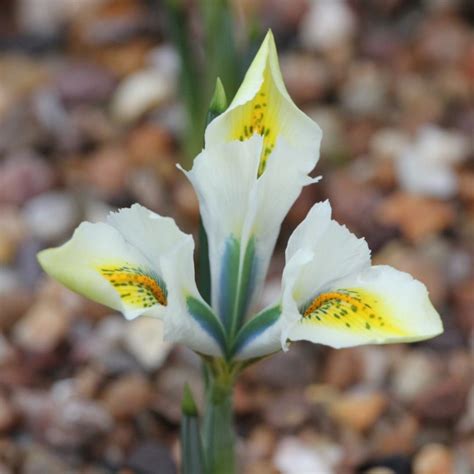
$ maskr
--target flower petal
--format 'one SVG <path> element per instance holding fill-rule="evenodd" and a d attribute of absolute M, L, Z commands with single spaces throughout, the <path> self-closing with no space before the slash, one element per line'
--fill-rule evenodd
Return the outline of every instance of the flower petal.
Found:
<path fill-rule="evenodd" d="M 199 199 L 201 216 L 208 238 L 212 285 L 212 307 L 217 308 L 222 307 L 222 295 L 223 291 L 231 292 L 229 279 L 232 277 L 228 259 L 234 260 L 237 252 L 237 272 L 240 264 L 241 244 L 245 222 L 249 211 L 249 202 L 251 193 L 257 182 L 258 159 L 262 143 L 262 137 L 255 136 L 249 141 L 242 143 L 237 141 L 221 144 L 204 150 L 194 161 L 194 165 L 191 171 L 185 173 L 193 185 Z M 238 253 L 234 248 L 238 245 Z M 245 241 L 242 246 L 245 250 Z"/>
<path fill-rule="evenodd" d="M 361 270 L 370 266 L 370 251 L 364 239 L 359 239 L 344 226 L 331 219 L 331 208 L 329 202 L 325 201 L 314 205 L 304 220 L 295 230 L 289 240 L 286 251 L 286 264 L 283 277 L 286 289 L 290 285 L 292 289 L 292 296 L 299 305 L 305 304 L 317 294 L 327 288 L 332 282 L 345 276 Z M 311 254 L 304 264 L 292 265 L 291 260 L 303 250 Z"/>
<path fill-rule="evenodd" d="M 136 317 L 151 307 L 166 305 L 166 286 L 152 265 L 139 250 L 126 241 L 117 229 L 105 223 L 92 224 L 85 222 L 78 227 L 69 241 L 60 247 L 42 251 L 38 255 L 39 262 L 46 272 L 72 290 L 89 298 L 121 312 L 128 318 Z"/>
<path fill-rule="evenodd" d="M 114 212 L 110 213 L 107 219 L 107 223 L 117 229 L 126 241 L 141 252 L 153 266 L 159 268 L 161 256 L 167 254 L 177 243 L 188 237 L 177 226 L 175 222 L 172 218 L 162 216 L 138 204 L 134 204 L 129 208 L 124 208 Z"/>
<path fill-rule="evenodd" d="M 69 241 L 60 247 L 39 252 L 38 258 L 45 271 L 71 289 L 91 299 L 121 312 L 129 319 L 143 314 L 160 317 L 164 322 L 165 339 L 183 342 L 198 352 L 214 355 L 222 355 L 223 345 L 219 322 L 210 309 L 203 315 L 192 315 L 186 308 L 188 297 L 201 304 L 205 304 L 197 291 L 194 281 L 193 244 L 192 237 L 180 231 L 172 219 L 160 216 L 139 205 L 135 205 L 128 209 L 123 209 L 109 216 L 108 223 L 82 223 Z"/>
<path fill-rule="evenodd" d="M 282 79 L 278 61 L 277 51 L 272 33 L 269 31 L 250 67 L 238 92 L 227 110 L 210 123 L 206 130 L 205 139 L 206 147 L 233 140 L 245 141 L 255 134 L 264 136 L 264 144 L 262 148 L 259 163 L 259 175 L 263 173 L 268 159 L 275 147 L 279 137 L 283 136 L 287 142 L 296 148 L 311 150 L 315 158 L 313 166 L 316 162 L 322 133 L 318 125 L 297 108 L 289 96 Z"/>
<path fill-rule="evenodd" d="M 333 283 L 327 291 L 318 295 L 304 311 L 304 315 L 286 331 L 289 341 L 306 340 L 331 346 L 336 348 L 368 344 L 378 344 L 400 342 L 411 342 L 426 339 L 440 334 L 443 330 L 440 318 L 430 302 L 426 288 L 422 283 L 414 279 L 408 274 L 387 266 L 374 266 Z"/>
<path fill-rule="evenodd" d="M 262 176 L 256 177 L 263 139 L 259 136 L 254 136 L 245 142 L 235 141 L 206 148 L 195 160 L 192 170 L 186 173 L 198 195 L 203 222 L 208 236 L 212 284 L 212 306 L 219 309 L 221 319 L 228 325 L 227 318 L 234 319 L 231 313 L 237 313 L 237 320 L 242 320 L 261 289 L 282 221 L 304 186 L 315 181 L 306 174 L 315 164 L 308 155 L 292 147 L 283 137 L 279 138 L 266 172 Z"/>
<path fill-rule="evenodd" d="M 197 289 L 194 276 L 194 262 L 193 258 L 194 242 L 191 236 L 186 236 L 172 251 L 161 259 L 164 278 L 168 286 L 168 303 L 163 318 L 165 322 L 165 339 L 172 341 L 184 343 L 194 351 L 209 355 L 220 356 L 225 352 L 225 336 L 220 322 L 211 309 L 200 295 Z"/>

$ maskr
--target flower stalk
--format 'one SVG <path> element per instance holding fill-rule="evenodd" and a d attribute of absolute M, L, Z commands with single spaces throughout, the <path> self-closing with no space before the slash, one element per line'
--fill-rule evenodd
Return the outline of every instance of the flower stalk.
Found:
<path fill-rule="evenodd" d="M 233 415 L 233 395 L 235 376 L 229 370 L 229 366 L 224 365 L 220 374 L 214 373 L 212 369 L 207 366 L 206 403 L 203 424 L 203 440 L 207 471 L 210 474 L 214 473 L 233 474 L 235 471 L 235 435 Z"/>

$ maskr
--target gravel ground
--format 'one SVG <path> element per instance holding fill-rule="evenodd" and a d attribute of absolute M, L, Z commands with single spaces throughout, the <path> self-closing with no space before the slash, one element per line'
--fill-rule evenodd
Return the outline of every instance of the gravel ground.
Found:
<path fill-rule="evenodd" d="M 425 283 L 446 327 L 443 336 L 413 345 L 372 346 L 341 350 L 301 343 L 248 369 L 237 384 L 235 398 L 241 472 L 248 474 L 282 473 L 463 474 L 474 472 L 474 402 L 472 345 L 474 322 L 474 31 L 474 9 L 468 0 L 385 1 L 261 0 L 256 2 L 234 1 L 241 20 L 253 12 L 262 28 L 272 27 L 280 48 L 282 69 L 292 97 L 324 130 L 321 159 L 315 171 L 325 179 L 304 191 L 285 221 L 263 298 L 269 301 L 277 290 L 286 239 L 315 201 L 330 198 L 336 218 L 370 243 L 375 263 L 386 263 L 411 273 Z M 166 35 L 164 12 L 159 2 L 132 0 L 83 0 L 80 7 L 72 0 L 4 1 L 0 21 L 0 473 L 50 474 L 79 473 L 175 473 L 179 464 L 179 405 L 184 382 L 188 381 L 201 399 L 200 360 L 185 348 L 160 343 L 160 322 L 141 319 L 131 322 L 64 289 L 43 275 L 34 258 L 38 250 L 63 242 L 81 220 L 100 221 L 110 210 L 139 202 L 160 213 L 174 216 L 185 231 L 196 232 L 199 211 L 194 193 L 174 164 L 182 159 L 183 110 L 177 88 L 178 58 Z"/>

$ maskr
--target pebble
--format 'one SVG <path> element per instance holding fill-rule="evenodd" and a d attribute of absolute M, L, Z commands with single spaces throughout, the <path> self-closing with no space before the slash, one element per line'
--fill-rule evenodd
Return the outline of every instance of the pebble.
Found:
<path fill-rule="evenodd" d="M 296 474 L 307 473 L 332 474 L 337 464 L 341 457 L 341 452 L 339 447 L 333 444 L 323 441 L 318 444 L 314 445 L 304 442 L 295 437 L 285 437 L 277 445 L 274 457 L 274 464 L 281 474 Z"/>
<path fill-rule="evenodd" d="M 5 265 L 11 263 L 15 257 L 18 248 L 21 242 L 26 237 L 26 226 L 20 214 L 16 208 L 12 206 L 0 206 L 0 265 Z"/>
<path fill-rule="evenodd" d="M 163 340 L 163 321 L 149 317 L 141 317 L 129 322 L 126 329 L 124 342 L 127 348 L 130 352 L 140 363 L 146 370 L 154 370 L 161 366 L 172 348 L 171 344 Z"/>
<path fill-rule="evenodd" d="M 46 353 L 54 350 L 60 342 L 64 340 L 68 332 L 71 321 L 69 313 L 54 301 L 45 301 L 39 300 L 32 306 L 28 310 L 21 320 L 16 323 L 13 329 L 13 339 L 21 348 L 27 351 L 39 353 Z"/>
<path fill-rule="evenodd" d="M 323 132 L 324 138 L 321 143 L 321 156 L 334 163 L 339 163 L 345 161 L 349 153 L 348 144 L 345 136 L 344 123 L 342 116 L 336 108 L 325 106 L 319 106 L 305 111 L 311 119 L 318 123 Z"/>
<path fill-rule="evenodd" d="M 57 242 L 67 237 L 78 223 L 80 217 L 77 203 L 74 197 L 68 192 L 52 191 L 53 192 L 44 193 L 29 201 L 23 209 L 22 214 L 32 235 L 44 242 L 49 243 Z"/>
<path fill-rule="evenodd" d="M 187 349 L 182 351 L 180 350 L 185 348 L 177 347 L 170 356 L 171 361 L 184 352 L 193 355 L 192 361 L 181 360 L 165 366 L 159 371 L 155 391 L 159 395 L 153 398 L 153 409 L 166 419 L 173 423 L 178 424 L 181 419 L 181 401 L 185 384 L 189 384 L 198 407 L 203 407 L 204 403 L 204 390 L 203 381 L 201 377 L 201 368 L 193 353 Z"/>
<path fill-rule="evenodd" d="M 314 352 L 314 346 L 300 344 L 293 344 L 289 351 L 285 353 L 281 352 L 260 362 L 259 364 L 248 369 L 247 376 L 257 382 L 275 389 L 281 389 L 290 386 L 294 388 L 303 388 L 315 380 L 315 369 L 313 364 L 307 364 L 306 361 L 311 360 L 315 361 Z M 294 369 L 298 366 L 298 370 Z"/>
<path fill-rule="evenodd" d="M 370 152 L 377 160 L 394 160 L 398 158 L 402 152 L 407 146 L 409 142 L 409 138 L 405 132 L 395 128 L 384 128 L 375 132 L 371 138 L 370 143 Z"/>
<path fill-rule="evenodd" d="M 92 186 L 101 199 L 110 200 L 123 195 L 124 190 L 128 178 L 129 170 L 127 157 L 124 149 L 117 146 L 106 146 L 91 154 L 81 171 L 80 179 L 87 186 Z"/>
<path fill-rule="evenodd" d="M 132 161 L 138 165 L 151 165 L 160 166 L 162 161 L 171 162 L 170 157 L 167 156 L 172 152 L 173 141 L 171 135 L 167 129 L 157 124 L 146 123 L 139 127 L 134 129 L 129 135 L 127 141 L 127 149 Z M 175 166 L 173 162 L 173 171 L 176 172 Z"/>
<path fill-rule="evenodd" d="M 453 458 L 451 451 L 446 446 L 439 444 L 427 444 L 416 454 L 413 465 L 413 474 L 455 474 Z"/>
<path fill-rule="evenodd" d="M 80 104 L 89 102 L 96 103 L 102 103 L 109 99 L 113 93 L 116 85 L 116 80 L 109 70 L 93 63 L 83 63 L 77 62 L 69 64 L 58 73 L 55 79 L 57 90 L 61 99 L 67 104 Z"/>
<path fill-rule="evenodd" d="M 280 430 L 294 430 L 302 426 L 308 420 L 310 413 L 310 405 L 307 400 L 304 393 L 300 391 L 288 391 L 283 394 L 273 399 L 266 402 L 264 406 L 264 418 L 269 425 Z"/>
<path fill-rule="evenodd" d="M 378 423 L 372 434 L 372 444 L 371 449 L 376 456 L 384 457 L 389 456 L 393 453 L 397 453 L 409 455 L 413 453 L 416 445 L 418 435 L 421 427 L 419 422 L 414 416 L 407 414 L 397 414 L 396 419 L 392 420 L 383 420 Z"/>
<path fill-rule="evenodd" d="M 4 286 L 2 288 L 2 273 L 0 269 L 0 330 L 9 330 L 25 313 L 31 305 L 33 300 L 33 296 L 31 292 L 16 285 L 9 289 Z"/>
<path fill-rule="evenodd" d="M 131 472 L 139 472 L 143 474 L 154 474 L 159 472 L 161 474 L 176 474 L 177 470 L 169 450 L 161 443 L 156 441 L 148 441 L 140 444 L 132 451 L 126 463 L 127 468 L 134 470 Z"/>
<path fill-rule="evenodd" d="M 356 116 L 377 116 L 382 111 L 386 109 L 388 82 L 386 78 L 380 70 L 373 64 L 369 62 L 360 62 L 351 66 L 347 79 L 340 92 L 342 104 L 348 111 Z"/>
<path fill-rule="evenodd" d="M 350 348 L 346 349 L 336 350 L 329 352 L 322 374 L 322 382 L 341 389 L 344 389 L 357 383 L 362 378 L 363 365 L 363 361 L 361 356 L 361 352 L 359 348 Z"/>
<path fill-rule="evenodd" d="M 68 467 L 59 457 L 38 444 L 34 443 L 29 445 L 26 449 L 22 465 L 22 474 L 42 474 L 46 473 L 51 474 L 64 474 L 68 472 Z"/>
<path fill-rule="evenodd" d="M 372 392 L 353 393 L 343 394 L 340 398 L 336 399 L 330 408 L 330 413 L 342 426 L 346 426 L 358 432 L 364 432 L 371 428 L 387 407 L 388 403 L 387 397 L 381 392 L 374 391 Z"/>
<path fill-rule="evenodd" d="M 453 423 L 458 420 L 466 408 L 468 389 L 466 385 L 469 382 L 460 380 L 455 377 L 446 377 L 426 390 L 419 394 L 413 403 L 414 412 L 423 420 L 443 424 Z"/>
<path fill-rule="evenodd" d="M 297 103 L 302 103 L 322 98 L 329 88 L 331 79 L 328 69 L 324 63 L 309 55 L 293 54 L 288 54 L 281 57 L 281 69 L 285 84 L 292 99 Z"/>
<path fill-rule="evenodd" d="M 323 0 L 318 0 L 311 2 L 309 11 L 304 17 L 301 25 L 300 34 L 300 38 L 304 47 L 310 50 L 325 50 L 338 47 L 343 43 L 349 42 L 355 33 L 357 26 L 355 14 L 347 3 L 341 0 L 335 0 L 330 2 Z"/>
<path fill-rule="evenodd" d="M 29 151 L 18 151 L 7 156 L 7 158 L 0 163 L 0 203 L 9 203 L 17 205 L 23 204 L 29 199 L 41 193 L 48 191 L 53 185 L 55 178 L 54 173 L 50 166 L 37 155 Z"/>
<path fill-rule="evenodd" d="M 170 82 L 167 77 L 158 71 L 153 69 L 146 69 L 127 77 L 120 83 L 115 92 L 112 104 L 112 113 L 114 117 L 118 122 L 127 124 L 135 121 L 148 112 L 159 106 L 168 100 L 173 96 L 175 83 Z"/>
<path fill-rule="evenodd" d="M 454 302 L 456 310 L 455 315 L 459 326 L 466 334 L 470 334 L 474 329 L 474 278 L 470 278 L 457 283 L 454 289 Z"/>
<path fill-rule="evenodd" d="M 20 415 L 30 430 L 37 439 L 45 441 L 51 445 L 62 449 L 77 450 L 86 446 L 99 436 L 109 432 L 113 427 L 113 422 L 110 416 L 97 402 L 81 398 L 77 394 L 72 380 L 65 379 L 57 381 L 52 387 L 50 391 L 46 391 L 27 389 L 19 389 L 16 400 Z"/>
<path fill-rule="evenodd" d="M 456 194 L 458 187 L 457 178 L 452 168 L 456 164 L 461 162 L 468 156 L 469 146 L 468 140 L 460 133 L 450 132 L 434 126 L 424 126 L 418 132 L 414 142 L 406 146 L 397 157 L 396 166 L 401 188 L 407 192 L 419 195 L 447 199 Z"/>
<path fill-rule="evenodd" d="M 441 232 L 451 227 L 454 223 L 456 215 L 453 207 L 450 203 L 438 201 L 424 197 L 405 193 L 400 191 L 386 198 L 380 205 L 376 212 L 376 217 L 379 223 L 388 226 L 395 226 L 400 229 L 403 235 L 413 243 L 418 243 Z"/>
<path fill-rule="evenodd" d="M 103 405 L 110 414 L 116 419 L 122 419 L 133 418 L 149 407 L 152 399 L 152 389 L 149 381 L 144 376 L 137 373 L 133 373 L 119 377 L 107 385 L 101 397 Z"/>
<path fill-rule="evenodd" d="M 439 379 L 440 374 L 439 363 L 436 363 L 436 355 L 431 353 L 418 351 L 408 351 L 399 358 L 395 363 L 394 372 L 392 380 L 392 388 L 394 393 L 399 399 L 405 403 L 410 403 L 427 390 Z"/>
<path fill-rule="evenodd" d="M 2 394 L 0 394 L 0 433 L 8 432 L 15 424 L 17 420 L 17 415 L 16 410 L 14 406 L 10 400 Z"/>

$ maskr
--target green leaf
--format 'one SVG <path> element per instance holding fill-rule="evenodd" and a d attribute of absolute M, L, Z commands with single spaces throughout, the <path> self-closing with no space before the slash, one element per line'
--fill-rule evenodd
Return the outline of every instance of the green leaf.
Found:
<path fill-rule="evenodd" d="M 197 407 L 193 397 L 192 393 L 188 384 L 186 382 L 184 389 L 182 401 L 181 405 L 181 409 L 183 414 L 189 416 L 198 416 Z"/>
<path fill-rule="evenodd" d="M 183 474 L 205 474 L 205 469 L 204 456 L 199 424 L 197 409 L 193 396 L 188 384 L 186 384 L 184 390 L 182 405 L 181 439 L 182 453 L 182 468 L 181 470 Z"/>
<path fill-rule="evenodd" d="M 209 474 L 233 474 L 235 471 L 235 455 L 234 451 L 235 441 L 235 435 L 233 419 L 233 403 L 232 399 L 233 391 L 233 380 L 223 383 L 211 375 L 206 393 L 206 404 L 203 422 L 203 441 L 205 453 L 206 465 Z"/>
<path fill-rule="evenodd" d="M 225 355 L 227 349 L 226 340 L 223 328 L 220 322 L 213 312 L 211 308 L 194 297 L 189 296 L 186 300 L 188 310 L 190 314 L 198 323 L 218 344 Z"/>
<path fill-rule="evenodd" d="M 219 299 L 218 303 L 219 309 L 219 315 L 226 331 L 232 329 L 234 315 L 237 303 L 238 293 L 239 274 L 240 262 L 240 242 L 233 235 L 226 240 L 224 254 L 222 258 L 222 264 L 219 285 Z"/>
<path fill-rule="evenodd" d="M 231 351 L 231 355 L 234 355 L 244 348 L 248 344 L 269 328 L 271 326 L 277 322 L 281 314 L 281 307 L 277 305 L 264 310 L 246 323 L 239 332 L 235 340 Z"/>
<path fill-rule="evenodd" d="M 207 118 L 207 125 L 215 118 L 224 112 L 227 108 L 228 104 L 226 95 L 224 87 L 219 77 L 216 79 L 216 84 L 214 92 L 210 102 Z"/>
<path fill-rule="evenodd" d="M 197 282 L 199 291 L 204 300 L 209 304 L 211 303 L 211 280 L 209 256 L 208 238 L 201 219 L 200 219 L 199 230 L 199 242 L 198 265 L 198 275 Z"/>
<path fill-rule="evenodd" d="M 236 313 L 234 324 L 234 329 L 239 328 L 246 314 L 253 294 L 256 268 L 255 247 L 255 239 L 251 238 L 248 243 L 246 248 L 241 270 L 240 271 L 240 276 L 238 297 Z"/>

